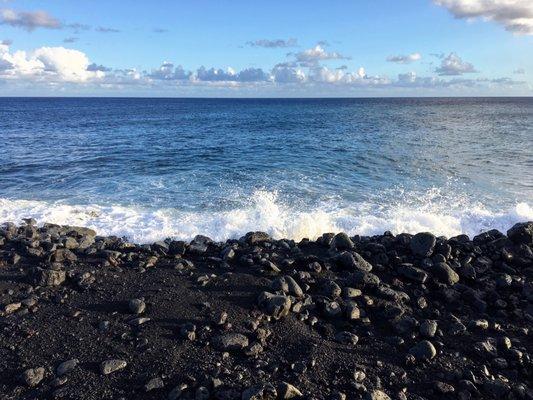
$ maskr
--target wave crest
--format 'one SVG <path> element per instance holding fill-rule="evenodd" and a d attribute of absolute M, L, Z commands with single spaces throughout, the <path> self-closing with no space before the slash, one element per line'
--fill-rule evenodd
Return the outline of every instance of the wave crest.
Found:
<path fill-rule="evenodd" d="M 40 223 L 48 222 L 67 225 L 80 225 L 95 229 L 99 234 L 120 236 L 139 243 L 148 243 L 170 237 L 185 240 L 189 240 L 199 233 L 220 241 L 230 238 L 237 238 L 250 231 L 261 230 L 276 238 L 287 238 L 299 240 L 305 237 L 313 239 L 325 232 L 345 231 L 349 234 L 372 235 L 381 234 L 385 231 L 414 233 L 422 231 L 428 231 L 448 237 L 464 233 L 472 236 L 489 229 L 497 229 L 504 232 L 518 221 L 533 220 L 533 209 L 526 203 L 518 203 L 509 210 L 491 210 L 479 204 L 469 205 L 463 202 L 452 204 L 439 198 L 438 194 L 430 191 L 424 196 L 409 195 L 413 200 L 390 204 L 371 203 L 367 202 L 350 205 L 329 201 L 309 210 L 289 206 L 279 199 L 276 192 L 261 190 L 255 192 L 245 206 L 231 210 L 213 211 L 184 211 L 172 208 L 156 209 L 115 205 L 71 205 L 63 203 L 0 198 L 0 221 L 19 223 L 22 218 L 33 217 Z"/>

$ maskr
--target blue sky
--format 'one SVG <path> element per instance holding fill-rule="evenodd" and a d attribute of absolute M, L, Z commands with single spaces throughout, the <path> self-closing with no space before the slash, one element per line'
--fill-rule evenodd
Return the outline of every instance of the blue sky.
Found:
<path fill-rule="evenodd" d="M 201 96 L 289 96 L 435 96 L 458 95 L 533 95 L 533 2 L 529 0 L 397 0 L 270 1 L 210 0 L 130 2 L 88 0 L 84 1 L 58 0 L 48 1 L 0 0 L 0 65 L 0 95 Z"/>

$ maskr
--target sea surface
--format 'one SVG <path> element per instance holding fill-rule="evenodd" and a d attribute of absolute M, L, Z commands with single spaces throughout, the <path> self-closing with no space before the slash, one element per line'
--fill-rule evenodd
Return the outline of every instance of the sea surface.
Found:
<path fill-rule="evenodd" d="M 38 221 L 94 227 L 101 234 L 123 236 L 137 242 L 150 242 L 168 237 L 189 239 L 200 233 L 218 240 L 238 237 L 251 230 L 263 230 L 278 238 L 314 238 L 324 232 L 346 231 L 351 234 L 372 234 L 429 231 L 449 237 L 461 233 L 472 235 L 491 228 L 505 230 L 518 221 L 533 220 L 533 98 L 357 99 L 166 99 L 79 98 L 0 98 L 0 221 L 20 222 L 22 217 L 35 217 Z"/>

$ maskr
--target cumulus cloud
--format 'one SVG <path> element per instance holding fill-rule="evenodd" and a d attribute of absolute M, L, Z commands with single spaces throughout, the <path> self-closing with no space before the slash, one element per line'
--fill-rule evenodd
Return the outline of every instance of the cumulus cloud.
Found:
<path fill-rule="evenodd" d="M 24 11 L 17 11 L 13 9 L 0 9 L 0 24 L 8 25 L 14 27 L 19 27 L 28 31 L 32 31 L 38 28 L 57 29 L 61 28 L 63 25 L 59 20 L 44 11 L 34 11 L 30 12 Z"/>
<path fill-rule="evenodd" d="M 450 53 L 449 55 L 442 59 L 439 67 L 435 70 L 439 75 L 444 76 L 454 76 L 461 75 L 467 73 L 473 73 L 478 72 L 471 63 L 464 61 L 455 53 Z"/>
<path fill-rule="evenodd" d="M 269 75 L 259 68 L 248 68 L 236 73 L 233 69 L 229 68 L 225 70 L 218 68 L 213 68 L 207 69 L 202 66 L 196 72 L 193 77 L 194 81 L 213 82 L 262 82 L 270 80 L 270 75 Z"/>
<path fill-rule="evenodd" d="M 421 54 L 417 52 L 414 53 L 406 55 L 396 55 L 387 57 L 386 61 L 403 64 L 413 63 L 411 62 L 417 61 L 421 59 Z"/>
<path fill-rule="evenodd" d="M 493 21 L 502 25 L 508 31 L 518 34 L 533 35 L 533 1 L 529 0 L 433 0 L 438 5 L 447 8 L 456 18 L 469 19 L 481 18 L 485 20 Z"/>
<path fill-rule="evenodd" d="M 87 82 L 93 79 L 103 78 L 104 74 L 102 71 L 94 71 L 88 70 L 89 65 L 89 59 L 84 53 L 77 50 L 69 49 L 62 47 L 42 47 L 37 49 L 30 53 L 23 51 L 10 52 L 8 45 L 0 45 L 0 65 L 2 65 L 0 75 L 0 79 L 18 79 L 34 81 L 51 82 L 71 82 L 76 83 Z"/>
<path fill-rule="evenodd" d="M 284 64 L 279 64 L 274 67 L 272 71 L 273 78 L 275 82 L 282 83 L 298 83 L 306 81 L 306 76 L 303 70 Z"/>
<path fill-rule="evenodd" d="M 165 80 L 169 81 L 176 80 L 188 80 L 191 76 L 191 72 L 185 71 L 181 65 L 174 67 L 174 64 L 170 62 L 165 62 L 157 69 L 148 74 L 148 77 L 158 80 Z"/>
<path fill-rule="evenodd" d="M 296 61 L 304 65 L 312 65 L 318 63 L 319 61 L 332 60 L 347 60 L 351 58 L 336 52 L 329 52 L 325 50 L 323 46 L 317 45 L 314 47 L 294 54 Z"/>
<path fill-rule="evenodd" d="M 527 83 L 505 77 L 489 79 L 485 78 L 467 79 L 456 76 L 474 70 L 471 64 L 465 63 L 456 55 L 452 53 L 442 59 L 442 64 L 438 69 L 441 75 L 452 75 L 452 78 L 436 76 L 418 76 L 413 72 L 401 74 L 393 79 L 383 76 L 370 74 L 362 67 L 352 70 L 345 65 L 340 67 L 320 65 L 318 62 L 305 67 L 295 60 L 275 65 L 272 69 L 250 68 L 235 70 L 231 68 L 201 67 L 195 70 L 189 70 L 172 62 L 164 62 L 157 68 L 145 71 L 134 69 L 113 69 L 90 61 L 86 54 L 80 51 L 61 47 L 42 47 L 29 52 L 11 50 L 8 44 L 1 42 L 0 47 L 0 81 L 4 84 L 23 85 L 30 90 L 40 87 L 59 89 L 64 88 L 90 88 L 94 90 L 106 90 L 112 93 L 122 93 L 121 90 L 142 90 L 146 93 L 162 93 L 171 94 L 173 90 L 183 90 L 198 94 L 192 90 L 211 90 L 207 88 L 231 88 L 231 90 L 253 90 L 256 94 L 259 89 L 274 90 L 286 90 L 292 93 L 325 93 L 336 94 L 347 93 L 358 88 L 364 91 L 388 89 L 393 93 L 397 90 L 404 91 L 422 88 L 437 95 L 439 90 L 452 88 L 462 94 L 467 93 L 469 88 L 488 90 L 512 90 L 531 91 Z"/>
<path fill-rule="evenodd" d="M 285 48 L 294 47 L 298 46 L 296 38 L 290 38 L 288 39 L 272 39 L 274 40 L 266 39 L 261 39 L 253 41 L 250 41 L 245 44 L 252 47 L 275 48 Z"/>

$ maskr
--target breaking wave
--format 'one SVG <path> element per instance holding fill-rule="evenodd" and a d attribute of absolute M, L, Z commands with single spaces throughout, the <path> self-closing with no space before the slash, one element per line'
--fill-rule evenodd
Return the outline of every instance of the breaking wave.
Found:
<path fill-rule="evenodd" d="M 370 235 L 381 234 L 385 231 L 414 233 L 422 231 L 429 231 L 437 235 L 452 236 L 463 233 L 472 236 L 489 229 L 497 229 L 504 232 L 518 221 L 533 220 L 533 209 L 525 202 L 520 202 L 506 210 L 494 210 L 479 204 L 473 204 L 464 199 L 450 200 L 442 197 L 438 190 L 432 189 L 421 196 L 415 193 L 407 194 L 399 201 L 387 203 L 377 202 L 365 202 L 354 204 L 345 204 L 340 201 L 327 201 L 313 208 L 292 206 L 279 199 L 276 192 L 257 190 L 242 207 L 226 210 L 185 211 L 172 208 L 151 209 L 146 207 L 95 204 L 85 205 L 72 205 L 64 203 L 0 198 L 0 221 L 20 223 L 22 218 L 33 217 L 40 223 L 49 222 L 59 224 L 85 226 L 95 229 L 100 235 L 117 235 L 138 243 L 148 243 L 170 237 L 185 240 L 189 240 L 199 233 L 220 241 L 230 238 L 237 238 L 250 231 L 262 230 L 277 238 L 301 239 L 305 237 L 313 239 L 325 232 L 335 232 L 344 231 L 350 234 Z"/>

